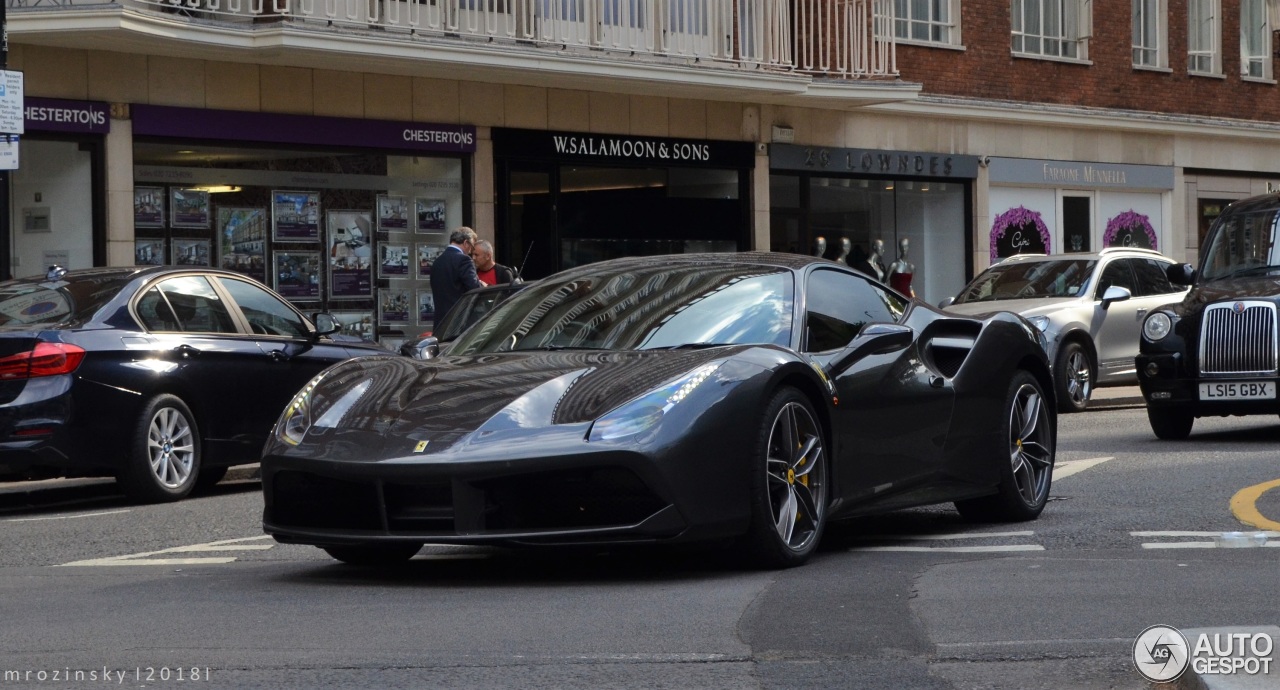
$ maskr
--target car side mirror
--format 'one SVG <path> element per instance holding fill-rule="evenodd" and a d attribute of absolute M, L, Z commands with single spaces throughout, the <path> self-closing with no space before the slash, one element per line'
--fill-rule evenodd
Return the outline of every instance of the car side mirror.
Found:
<path fill-rule="evenodd" d="M 331 314 L 323 312 L 313 314 L 312 319 L 316 327 L 316 336 L 324 336 L 339 332 L 342 328 L 342 324 Z"/>
<path fill-rule="evenodd" d="M 951 306 L 955 301 L 955 296 L 945 298 L 938 304 L 939 308 L 945 308 Z"/>
<path fill-rule="evenodd" d="M 1194 284 L 1196 274 L 1196 270 L 1190 264 L 1184 263 L 1179 264 L 1173 264 L 1166 267 L 1166 276 L 1172 284 L 1182 286 L 1190 286 Z"/>
<path fill-rule="evenodd" d="M 911 328 L 898 324 L 872 323 L 864 326 L 853 340 L 828 364 L 828 374 L 837 375 L 858 361 L 868 356 L 891 353 L 906 348 L 913 342 L 914 333 Z"/>
<path fill-rule="evenodd" d="M 437 358 L 440 353 L 439 342 L 438 338 L 431 336 L 426 336 L 408 340 L 401 344 L 399 351 L 402 355 L 421 360 L 427 360 Z"/>
<path fill-rule="evenodd" d="M 1116 302 L 1129 300 L 1132 296 L 1131 291 L 1127 288 L 1119 286 L 1110 286 L 1104 291 L 1101 302 L 1103 309 L 1108 308 L 1111 303 Z"/>

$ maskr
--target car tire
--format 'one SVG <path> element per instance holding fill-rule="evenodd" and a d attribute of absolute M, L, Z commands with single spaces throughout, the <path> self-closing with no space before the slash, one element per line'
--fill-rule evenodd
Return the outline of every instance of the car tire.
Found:
<path fill-rule="evenodd" d="M 1174 407 L 1155 407 L 1148 405 L 1147 414 L 1151 428 L 1157 437 L 1163 440 L 1183 440 L 1188 438 L 1194 424 L 1194 416 L 1190 410 Z"/>
<path fill-rule="evenodd" d="M 390 544 L 322 547 L 325 552 L 335 559 L 349 565 L 368 566 L 387 566 L 406 563 L 421 549 L 423 543 L 397 543 Z"/>
<path fill-rule="evenodd" d="M 751 460 L 750 492 L 751 522 L 745 541 L 745 552 L 752 566 L 772 569 L 798 566 L 807 561 L 817 547 L 826 524 L 828 466 L 826 435 L 811 403 L 799 390 L 788 387 L 778 391 L 765 407 Z"/>
<path fill-rule="evenodd" d="M 1062 345 L 1057 354 L 1054 367 L 1054 380 L 1058 403 L 1058 410 L 1061 414 L 1085 411 L 1093 389 L 1095 366 L 1087 349 L 1079 341 L 1068 341 Z"/>
<path fill-rule="evenodd" d="M 201 471 L 201 446 L 197 423 L 189 408 L 180 398 L 166 393 L 154 397 L 144 405 L 135 429 L 128 455 L 117 479 L 126 496 L 132 500 L 142 503 L 159 503 L 180 500 L 191 492 Z"/>
<path fill-rule="evenodd" d="M 1056 448 L 1056 432 L 1052 411 L 1044 402 L 1043 390 L 1038 380 L 1027 371 L 1016 371 L 1009 385 L 1002 410 L 996 444 L 990 452 L 1000 466 L 1000 480 L 996 494 L 979 498 L 957 501 L 956 508 L 968 520 L 987 522 L 1016 522 L 1036 519 L 1044 509 L 1050 492 Z"/>

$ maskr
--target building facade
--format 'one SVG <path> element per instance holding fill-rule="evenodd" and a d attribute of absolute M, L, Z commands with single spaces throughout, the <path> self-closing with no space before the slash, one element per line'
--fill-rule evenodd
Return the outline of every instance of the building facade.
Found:
<path fill-rule="evenodd" d="M 235 0 L 130 0 L 110 3 L 9 1 L 10 68 L 25 72 L 28 126 L 10 188 L 11 229 L 0 254 L 11 275 L 35 274 L 51 262 L 75 267 L 153 262 L 221 265 L 261 279 L 307 309 L 328 309 L 389 342 L 432 325 L 429 268 L 453 226 L 470 225 L 496 244 L 499 260 L 536 278 L 576 264 L 622 255 L 758 249 L 825 254 L 853 265 L 884 246 L 883 264 L 904 257 L 915 267 L 910 290 L 933 303 L 956 292 L 972 275 L 1007 253 L 1088 251 L 1113 244 L 1148 245 L 1179 259 L 1194 260 L 1206 225 L 1223 205 L 1280 183 L 1280 101 L 1272 67 L 1274 21 L 1262 0 L 1134 0 L 1130 3 L 1045 0 L 854 0 L 628 0 L 447 0 L 425 4 L 382 0 L 252 3 Z"/>

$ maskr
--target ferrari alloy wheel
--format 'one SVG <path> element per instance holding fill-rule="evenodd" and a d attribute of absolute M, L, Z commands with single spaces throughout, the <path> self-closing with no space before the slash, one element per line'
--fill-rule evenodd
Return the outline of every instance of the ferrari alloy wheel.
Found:
<path fill-rule="evenodd" d="M 324 551 L 337 560 L 350 565 L 373 566 L 384 566 L 404 563 L 411 559 L 422 547 L 422 543 L 398 543 L 383 545 L 368 545 L 324 547 Z"/>
<path fill-rule="evenodd" d="M 1055 383 L 1057 390 L 1060 412 L 1079 412 L 1085 409 L 1092 392 L 1093 368 L 1091 358 L 1084 346 L 1078 342 L 1071 341 L 1063 344 L 1059 352 L 1055 366 Z"/>
<path fill-rule="evenodd" d="M 1001 422 L 1000 438 L 1002 442 L 994 460 L 1000 464 L 1000 481 L 996 495 L 956 502 L 957 509 L 967 518 L 984 521 L 1020 521 L 1036 519 L 1045 507 L 1050 491 L 1055 455 L 1056 433 L 1054 417 L 1044 398 L 1039 382 L 1028 372 L 1018 371 L 1011 381 Z"/>
<path fill-rule="evenodd" d="M 1194 424 L 1194 415 L 1188 410 L 1176 407 L 1157 407 L 1147 406 L 1147 413 L 1150 425 L 1156 436 L 1163 440 L 1182 440 L 1188 437 Z"/>
<path fill-rule="evenodd" d="M 748 540 L 755 562 L 766 567 L 790 567 L 805 562 L 818 545 L 826 520 L 827 498 L 827 460 L 824 432 L 807 398 L 797 390 L 788 388 L 780 391 L 767 406 L 762 427 L 757 465 L 753 470 L 752 525 Z"/>
<path fill-rule="evenodd" d="M 137 501 L 147 503 L 174 501 L 182 498 L 191 492 L 200 470 L 200 440 L 194 416 L 182 400 L 172 395 L 164 394 L 152 398 L 144 407 L 137 424 L 130 454 L 117 478 L 127 496 Z"/>

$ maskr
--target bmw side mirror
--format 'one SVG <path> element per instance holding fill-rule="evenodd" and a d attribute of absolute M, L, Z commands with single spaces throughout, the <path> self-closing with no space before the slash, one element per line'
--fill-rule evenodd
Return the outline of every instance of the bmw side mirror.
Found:
<path fill-rule="evenodd" d="M 319 336 L 331 335 L 340 331 L 342 327 L 341 323 L 332 314 L 322 312 L 313 314 L 312 319 L 316 327 L 316 335 Z"/>
<path fill-rule="evenodd" d="M 913 342 L 914 333 L 910 327 L 896 324 L 872 323 L 864 326 L 857 335 L 842 352 L 835 357 L 828 366 L 829 374 L 837 375 L 858 361 L 868 356 L 891 353 L 906 348 Z"/>
<path fill-rule="evenodd" d="M 939 304 L 939 308 L 945 308 L 951 306 L 955 301 L 955 297 L 947 297 L 942 300 Z"/>
<path fill-rule="evenodd" d="M 1196 275 L 1196 271 L 1190 264 L 1184 263 L 1179 264 L 1173 264 L 1166 267 L 1166 275 L 1168 279 L 1172 284 L 1182 286 L 1189 286 L 1194 284 Z"/>
<path fill-rule="evenodd" d="M 1127 288 L 1119 286 L 1110 286 L 1104 291 L 1101 302 L 1103 309 L 1108 308 L 1111 303 L 1116 302 L 1129 300 L 1132 296 L 1131 291 Z"/>
<path fill-rule="evenodd" d="M 433 359 L 439 356 L 440 352 L 438 337 L 430 336 L 426 336 L 405 341 L 401 345 L 399 349 L 400 354 L 410 357 L 414 359 L 425 360 Z"/>

